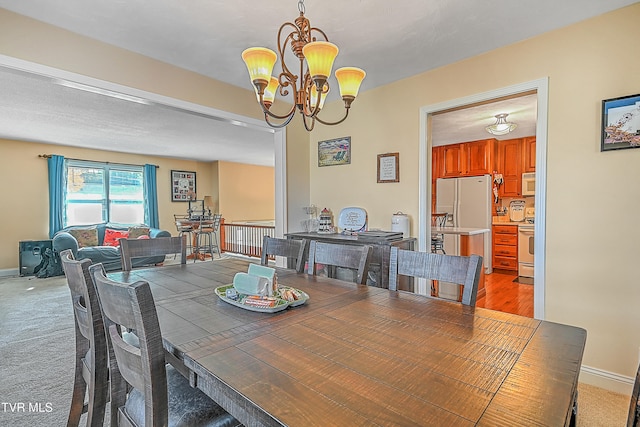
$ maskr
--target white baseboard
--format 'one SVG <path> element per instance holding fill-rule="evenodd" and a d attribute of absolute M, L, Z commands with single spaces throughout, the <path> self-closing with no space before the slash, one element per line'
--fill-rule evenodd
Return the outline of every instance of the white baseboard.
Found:
<path fill-rule="evenodd" d="M 630 377 L 582 365 L 579 380 L 581 382 L 599 387 L 611 391 L 631 396 L 635 379 L 636 378 Z"/>
<path fill-rule="evenodd" d="M 16 269 L 0 269 L 0 277 L 5 277 L 18 276 L 19 274 L 19 269 L 15 268 Z"/>

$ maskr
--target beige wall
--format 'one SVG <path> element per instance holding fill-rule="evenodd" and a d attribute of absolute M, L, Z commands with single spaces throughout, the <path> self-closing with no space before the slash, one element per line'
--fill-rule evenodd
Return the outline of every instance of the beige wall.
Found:
<path fill-rule="evenodd" d="M 287 130 L 287 183 L 289 224 L 301 216 L 301 206 L 311 203 L 337 211 L 346 206 L 363 206 L 369 213 L 371 227 L 389 228 L 391 214 L 399 210 L 411 214 L 413 233 L 417 232 L 419 113 L 421 107 L 549 76 L 548 168 L 547 175 L 547 258 L 545 311 L 548 320 L 580 326 L 589 330 L 584 364 L 595 369 L 631 377 L 637 365 L 640 340 L 636 326 L 640 320 L 640 287 L 634 266 L 640 231 L 635 225 L 640 204 L 638 190 L 640 150 L 599 152 L 601 99 L 638 93 L 640 61 L 633 43 L 640 38 L 640 3 L 629 7 L 507 47 L 360 94 L 346 123 L 336 127 L 319 126 L 308 136 L 295 119 Z M 245 115 L 260 116 L 249 91 L 239 89 L 6 12 L 0 9 L 0 53 Z M 2 208 L 2 224 L 35 227 L 39 233 L 47 234 L 40 222 L 17 209 L 41 209 L 43 205 L 16 201 L 27 192 L 5 186 L 1 191 L 9 204 Z M 352 136 L 352 161 L 351 165 L 317 168 L 317 141 L 343 136 Z M 376 154 L 400 151 L 400 183 L 376 184 Z M 11 170 L 24 176 L 43 160 L 35 158 Z M 341 114 L 336 103 L 325 106 L 324 116 L 330 120 Z M 28 179 L 43 181 L 37 174 Z M 14 146 L 11 154 L 21 150 Z"/>
<path fill-rule="evenodd" d="M 360 206 L 367 209 L 372 227 L 389 228 L 391 214 L 398 210 L 411 214 L 413 235 L 417 235 L 418 193 L 419 107 L 434 104 L 545 77 L 549 77 L 549 103 L 548 108 L 546 278 L 545 313 L 548 320 L 579 326 L 588 330 L 584 365 L 632 378 L 638 363 L 640 339 L 637 326 L 640 322 L 640 283 L 636 268 L 640 227 L 636 226 L 640 202 L 640 192 L 636 183 L 640 182 L 640 149 L 601 153 L 600 147 L 601 100 L 639 93 L 640 57 L 629 42 L 640 39 L 640 2 L 632 6 L 544 35 L 361 94 L 354 103 L 350 118 L 339 128 L 320 127 L 312 133 L 310 164 L 312 203 L 338 211 L 345 206 Z M 352 161 L 351 165 L 317 168 L 316 141 L 348 135 L 352 137 Z M 376 154 L 400 152 L 400 183 L 376 184 Z M 338 114 L 333 103 L 324 112 Z"/>
<path fill-rule="evenodd" d="M 223 215 L 225 222 L 263 220 L 273 220 L 275 211 L 274 202 L 274 167 L 258 166 L 218 161 L 219 182 L 225 184 L 220 186 L 219 195 L 219 212 Z"/>

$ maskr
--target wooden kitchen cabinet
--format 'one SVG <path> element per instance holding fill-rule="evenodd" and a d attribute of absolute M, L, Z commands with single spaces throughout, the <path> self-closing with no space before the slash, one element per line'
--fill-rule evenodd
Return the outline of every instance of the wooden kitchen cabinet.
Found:
<path fill-rule="evenodd" d="M 440 177 L 458 177 L 463 175 L 463 148 L 462 144 L 452 144 L 448 145 L 442 146 L 442 150 L 440 162 Z"/>
<path fill-rule="evenodd" d="M 523 162 L 522 153 L 522 139 L 513 139 L 498 142 L 498 164 L 497 171 L 503 175 L 503 183 L 499 189 L 499 197 L 521 197 L 522 188 L 522 166 Z"/>
<path fill-rule="evenodd" d="M 492 225 L 492 254 L 493 268 L 496 269 L 518 271 L 518 225 Z"/>
<path fill-rule="evenodd" d="M 536 164 L 536 137 L 536 136 L 523 138 L 522 148 L 523 154 L 523 172 L 535 172 Z"/>
<path fill-rule="evenodd" d="M 476 176 L 488 174 L 492 174 L 495 167 L 495 163 L 497 140 L 495 139 L 488 139 L 486 140 L 481 140 L 464 143 L 465 165 L 466 166 L 463 171 L 463 175 L 468 176 Z"/>

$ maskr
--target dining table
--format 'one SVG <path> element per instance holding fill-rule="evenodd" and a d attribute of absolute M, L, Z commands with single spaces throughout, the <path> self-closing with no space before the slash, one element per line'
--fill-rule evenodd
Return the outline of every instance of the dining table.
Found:
<path fill-rule="evenodd" d="M 276 284 L 300 290 L 309 297 L 303 304 L 270 313 L 252 311 L 225 302 L 214 289 L 232 284 L 236 273 L 247 272 L 251 260 L 229 256 L 220 260 L 109 273 L 110 278 L 128 283 L 140 280 L 149 282 L 158 314 L 164 346 L 169 358 L 189 378 L 191 385 L 203 391 L 246 426 L 563 426 L 572 424 L 577 406 L 577 385 L 586 338 L 585 329 L 486 309 L 411 293 L 363 285 L 276 268 Z"/>

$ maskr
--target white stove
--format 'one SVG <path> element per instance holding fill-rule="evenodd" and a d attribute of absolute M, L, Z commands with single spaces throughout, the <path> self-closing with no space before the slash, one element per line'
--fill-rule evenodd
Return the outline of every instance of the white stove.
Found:
<path fill-rule="evenodd" d="M 534 208 L 525 208 L 525 221 L 518 225 L 518 260 L 519 264 L 518 269 L 518 276 L 534 278 L 534 221 L 535 213 Z"/>

